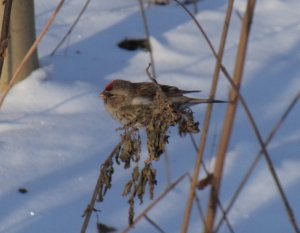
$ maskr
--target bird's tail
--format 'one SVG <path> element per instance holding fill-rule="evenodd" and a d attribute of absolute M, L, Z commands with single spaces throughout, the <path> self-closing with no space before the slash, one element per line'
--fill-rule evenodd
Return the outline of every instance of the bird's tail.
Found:
<path fill-rule="evenodd" d="M 192 98 L 185 96 L 179 96 L 181 97 L 169 98 L 173 104 L 184 108 L 199 104 L 208 103 L 227 103 L 227 101 L 218 100 L 214 99 L 206 99 Z"/>
<path fill-rule="evenodd" d="M 190 98 L 189 100 L 189 104 L 192 105 L 200 104 L 205 103 L 228 103 L 228 101 L 225 101 L 213 99 L 202 99 L 194 98 Z"/>

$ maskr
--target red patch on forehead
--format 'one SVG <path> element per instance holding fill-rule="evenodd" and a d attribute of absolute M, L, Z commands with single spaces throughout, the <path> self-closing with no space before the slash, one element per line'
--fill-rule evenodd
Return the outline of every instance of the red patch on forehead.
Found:
<path fill-rule="evenodd" d="M 113 87 L 113 81 L 109 83 L 105 88 L 106 91 L 111 91 Z"/>

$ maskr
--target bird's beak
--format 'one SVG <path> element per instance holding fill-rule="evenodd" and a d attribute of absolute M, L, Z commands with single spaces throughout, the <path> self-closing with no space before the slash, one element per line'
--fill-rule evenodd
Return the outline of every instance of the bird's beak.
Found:
<path fill-rule="evenodd" d="M 99 96 L 101 99 L 106 100 L 107 98 L 107 96 L 104 91 L 100 93 Z"/>

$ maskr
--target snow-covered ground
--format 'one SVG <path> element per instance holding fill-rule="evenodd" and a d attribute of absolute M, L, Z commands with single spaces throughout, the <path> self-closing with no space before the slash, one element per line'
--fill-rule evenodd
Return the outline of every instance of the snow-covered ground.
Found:
<path fill-rule="evenodd" d="M 130 52 L 119 49 L 115 44 L 127 37 L 144 37 L 144 32 L 138 2 L 129 0 L 92 1 L 71 36 L 54 56 L 49 55 L 75 19 L 84 4 L 83 0 L 67 0 L 52 27 L 39 46 L 41 68 L 31 74 L 29 78 L 15 86 L 6 99 L 0 114 L 0 148 L 1 152 L 0 173 L 0 233 L 54 233 L 79 232 L 83 220 L 81 216 L 89 201 L 98 175 L 100 166 L 119 139 L 118 124 L 108 116 L 98 95 L 108 81 L 117 78 L 135 81 L 147 81 L 145 70 L 149 61 L 149 54 L 142 51 Z M 292 99 L 300 89 L 300 20 L 299 16 L 300 2 L 296 0 L 265 0 L 257 2 L 250 40 L 242 88 L 242 92 L 264 137 L 266 137 Z M 215 62 L 210 50 L 193 22 L 179 6 L 174 3 L 167 7 L 153 6 L 147 10 L 158 81 L 188 89 L 201 89 L 200 97 L 207 97 Z M 281 200 L 265 163 L 262 159 L 229 216 L 236 232 L 293 232 Z M 300 225 L 300 123 L 300 104 L 298 103 L 269 147 L 270 154 L 296 216 Z M 227 159 L 221 199 L 225 207 L 242 176 L 260 149 L 243 111 L 239 109 Z M 124 171 L 120 165 L 113 175 L 113 187 L 108 193 L 104 202 L 96 207 L 101 210 L 100 221 L 120 229 L 127 227 L 127 199 L 121 196 L 124 185 L 130 178 L 130 171 Z M 186 179 L 148 214 L 155 221 L 167 232 L 179 232 L 190 182 Z M 181 138 L 172 130 L 168 151 L 173 181 L 184 172 L 193 170 L 195 154 L 189 137 Z M 205 0 L 199 2 L 199 12 L 196 16 L 213 43 L 217 47 L 223 22 L 227 0 Z M 231 73 L 233 68 L 241 24 L 239 17 L 234 12 L 223 62 Z M 207 167 L 211 168 L 226 105 L 216 105 L 206 155 Z M 59 1 L 36 1 L 36 29 L 40 32 Z M 155 190 L 155 196 L 159 195 L 167 185 L 164 169 L 164 160 L 154 164 L 158 174 L 158 184 Z M 193 210 L 189 232 L 200 232 L 202 227 L 197 212 Z M 152 225 L 142 219 L 131 232 L 156 232 Z M 226 99 L 229 85 L 222 75 L 217 95 L 218 99 Z M 205 106 L 194 107 L 198 121 L 202 122 Z M 237 0 L 234 9 L 243 14 L 246 0 Z M 200 191 L 199 196 L 204 209 L 207 205 L 207 191 Z M 88 232 L 96 232 L 96 218 L 94 214 Z M 150 202 L 146 199 L 143 205 L 136 205 L 136 213 L 141 212 Z M 19 192 L 20 187 L 29 191 L 25 195 Z M 229 232 L 224 226 L 220 232 Z"/>

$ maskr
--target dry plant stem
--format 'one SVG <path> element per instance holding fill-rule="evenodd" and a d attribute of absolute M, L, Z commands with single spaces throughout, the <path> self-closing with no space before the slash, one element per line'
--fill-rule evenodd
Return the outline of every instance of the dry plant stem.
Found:
<path fill-rule="evenodd" d="M 259 160 L 263 154 L 262 150 L 260 150 L 258 154 L 256 156 L 254 160 L 243 178 L 228 205 L 225 211 L 227 215 L 230 211 L 238 197 L 241 191 L 248 180 L 254 169 L 258 163 Z M 292 101 L 289 105 L 287 109 L 273 128 L 264 143 L 265 147 L 269 144 L 277 132 L 282 125 L 289 114 L 300 98 L 300 92 L 299 92 Z M 218 232 L 224 220 L 224 217 L 222 217 L 216 227 L 214 231 L 215 233 Z"/>
<path fill-rule="evenodd" d="M 226 69 L 222 64 L 213 46 L 204 30 L 199 23 L 188 9 L 182 4 L 176 0 L 175 0 L 178 4 L 182 6 L 185 10 L 191 17 L 194 21 L 196 25 L 203 35 L 212 51 L 220 67 L 220 68 L 227 78 L 231 80 L 230 76 Z M 226 216 L 225 210 L 223 208 L 217 196 L 216 199 L 216 204 L 219 205 L 223 214 L 223 216 L 227 224 L 230 231 L 233 232 L 233 229 L 228 220 Z M 203 163 L 202 164 L 205 170 L 207 170 L 205 167 Z M 184 232 L 183 230 L 182 232 Z"/>
<path fill-rule="evenodd" d="M 226 223 L 227 226 L 229 231 L 232 233 L 234 233 L 234 231 L 233 227 L 229 221 L 226 211 L 223 206 L 218 197 L 216 197 L 216 202 L 220 209 L 222 213 L 222 217 Z M 205 173 L 207 176 L 210 175 L 210 174 L 204 162 L 202 161 L 201 160 L 201 164 Z M 198 148 L 195 142 L 195 140 L 192 134 L 190 134 L 191 138 L 194 148 L 198 154 Z M 197 198 L 196 192 L 195 191 L 194 198 Z M 206 223 L 204 219 L 203 225 L 204 227 Z"/>
<path fill-rule="evenodd" d="M 69 36 L 77 24 L 83 14 L 88 6 L 90 2 L 90 0 L 87 0 L 79 14 L 70 28 L 65 35 L 58 44 L 55 48 L 51 53 L 50 55 L 53 56 L 60 47 Z"/>
<path fill-rule="evenodd" d="M 170 164 L 169 157 L 167 150 L 167 148 L 164 153 L 164 159 L 165 157 L 164 162 L 165 172 L 167 183 L 167 185 L 170 185 L 172 181 L 171 174 Z"/>
<path fill-rule="evenodd" d="M 261 152 L 262 152 L 265 158 L 270 172 L 273 178 L 279 193 L 282 199 L 283 203 L 285 207 L 290 220 L 295 232 L 298 233 L 300 232 L 297 224 L 295 218 L 293 211 L 290 205 L 286 195 L 276 172 L 269 154 L 264 143 L 261 135 L 252 115 L 242 95 L 240 94 L 238 89 L 232 81 L 233 80 L 228 80 L 235 91 L 246 113 L 247 118 L 248 118 L 257 138 L 261 148 Z"/>
<path fill-rule="evenodd" d="M 226 77 L 227 79 L 231 79 L 231 78 L 228 72 L 224 66 L 221 61 L 218 57 L 218 55 L 214 48 L 213 44 L 211 42 L 206 33 L 200 24 L 197 20 L 184 4 L 183 4 L 177 0 L 173 0 L 177 3 L 187 12 L 194 22 L 201 33 L 205 39 L 212 52 L 216 59 L 220 64 L 220 68 L 223 73 Z"/>
<path fill-rule="evenodd" d="M 198 12 L 198 6 L 197 1 L 199 0 L 193 0 L 194 14 L 197 14 Z"/>
<path fill-rule="evenodd" d="M 181 6 L 193 20 L 197 27 L 201 32 L 209 46 L 213 53 L 216 58 L 217 58 L 218 55 L 217 54 L 212 44 L 204 30 L 200 24 L 194 16 L 185 5 L 178 0 L 174 0 L 177 4 Z"/>
<path fill-rule="evenodd" d="M 202 221 L 202 224 L 205 225 L 205 217 L 203 209 L 201 208 L 200 201 L 197 195 L 197 193 L 195 193 L 194 198 L 194 200 L 196 204 L 196 206 L 198 210 L 200 217 Z M 188 175 L 190 183 L 192 182 L 192 177 L 189 173 Z"/>
<path fill-rule="evenodd" d="M 8 45 L 9 34 L 10 16 L 11 14 L 12 0 L 6 0 L 5 3 L 1 3 L 1 4 L 5 4 L 3 16 L 1 35 L 0 42 L 0 77 L 1 79 L 2 70 L 5 57 L 5 52 Z"/>
<path fill-rule="evenodd" d="M 238 18 L 239 18 L 242 22 L 243 18 L 241 14 L 238 10 L 235 10 L 235 12 Z"/>
<path fill-rule="evenodd" d="M 257 127 L 249 110 L 243 98 L 238 91 L 238 89 L 233 82 L 227 72 L 223 65 L 222 68 L 221 66 L 223 73 L 224 71 L 225 76 L 232 86 L 237 94 L 239 99 L 241 99 L 241 102 L 244 109 L 253 129 L 254 129 L 256 135 L 259 142 L 261 146 L 261 150 L 263 154 L 264 155 L 269 169 L 277 187 L 279 192 L 282 199 L 288 215 L 292 225 L 295 232 L 300 232 L 297 224 L 295 219 L 293 211 L 290 205 L 282 187 L 279 179 L 272 164 L 272 162 L 263 142 Z"/>
<path fill-rule="evenodd" d="M 82 227 L 80 233 L 85 233 L 89 223 L 90 219 L 91 216 L 94 209 L 95 204 L 97 199 L 99 189 L 100 187 L 101 173 L 100 171 L 96 185 L 89 204 L 88 205 L 84 213 L 84 219 Z M 104 164 L 111 160 L 114 155 L 119 147 L 120 147 L 122 143 L 120 141 L 115 147 L 104 163 Z"/>
<path fill-rule="evenodd" d="M 150 63 L 149 64 L 147 68 L 146 67 L 146 72 L 150 80 L 155 84 L 158 91 L 163 98 L 165 98 L 165 95 L 161 87 L 157 81 L 156 78 L 155 74 L 152 73 L 151 75 L 151 72 L 149 70 L 152 66 L 154 64 Z"/>
<path fill-rule="evenodd" d="M 228 77 L 230 77 L 224 66 L 221 63 L 221 61 L 218 56 L 214 49 L 214 48 L 208 37 L 203 29 L 199 23 L 188 9 L 182 4 L 176 0 L 175 0 L 178 4 L 182 6 L 191 17 L 194 21 L 199 29 L 202 33 L 206 40 L 208 44 L 216 58 L 217 62 L 221 65 L 219 65 L 223 73 Z M 216 200 L 216 204 L 219 205 L 222 212 L 224 216 L 224 218 L 230 231 L 230 232 L 234 232 L 234 231 L 229 221 L 225 215 L 226 214 L 224 209 L 221 204 L 217 196 Z M 205 166 L 204 167 L 204 163 L 202 163 L 203 167 L 206 171 L 207 174 L 208 172 Z M 185 232 L 187 231 L 183 231 L 181 232 Z"/>
<path fill-rule="evenodd" d="M 146 38 L 148 42 L 150 49 L 149 53 L 150 55 L 150 60 L 152 72 L 152 74 L 156 77 L 155 65 L 154 64 L 154 59 L 152 47 L 150 41 L 150 36 L 149 29 L 146 16 L 144 7 L 143 0 L 139 0 L 140 8 L 142 16 L 144 27 Z"/>
<path fill-rule="evenodd" d="M 1 107 L 8 93 L 9 92 L 23 67 L 30 58 L 40 42 L 43 37 L 49 29 L 51 25 L 55 19 L 57 15 L 64 3 L 64 0 L 61 0 L 57 6 L 55 10 L 52 14 L 50 18 L 40 34 L 39 35 L 31 47 L 28 51 L 23 59 L 17 68 L 11 79 L 9 83 L 3 92 L 0 98 L 0 107 Z"/>
<path fill-rule="evenodd" d="M 281 197 L 283 198 L 286 209 L 290 218 L 292 224 L 296 232 L 298 232 L 298 228 L 295 220 L 294 217 L 292 209 L 290 208 L 286 198 L 282 197 L 284 196 L 285 196 L 283 191 L 283 196 L 281 192 Z M 191 15 L 185 7 L 186 10 L 191 16 L 194 20 L 197 26 L 201 32 L 204 36 L 207 41 L 208 44 L 216 58 L 217 60 L 218 58 L 214 49 L 211 42 L 209 40 L 206 34 L 201 26 L 194 17 L 193 18 L 192 13 Z M 228 81 L 232 82 L 229 74 L 225 67 L 220 63 L 221 65 L 221 69 Z M 177 0 L 174 1 L 178 2 Z M 277 182 L 279 181 L 278 179 Z M 234 84 L 233 82 L 232 84 Z"/>
<path fill-rule="evenodd" d="M 165 231 L 155 222 L 151 219 L 145 214 L 144 216 L 147 221 L 152 225 L 154 226 L 157 231 L 161 233 L 165 233 Z"/>
<path fill-rule="evenodd" d="M 145 210 L 136 217 L 133 223 L 133 227 L 139 221 L 157 204 L 172 190 L 189 174 L 187 173 L 186 173 L 181 176 L 175 181 L 170 185 L 168 186 L 164 192 L 149 205 L 148 206 Z M 131 227 L 129 225 L 127 228 L 122 231 L 122 233 L 126 233 L 126 232 L 130 231 Z"/>
<path fill-rule="evenodd" d="M 161 91 L 162 91 L 159 85 L 158 84 L 158 83 L 155 77 L 155 74 L 152 73 L 151 75 L 151 72 L 149 70 L 152 65 L 152 63 L 149 63 L 147 69 L 146 67 L 146 72 L 150 80 L 156 84 L 158 89 Z"/>
<path fill-rule="evenodd" d="M 213 104 L 208 104 L 207 107 L 204 120 L 201 137 L 199 146 L 198 150 L 196 147 L 197 153 L 197 160 L 196 158 L 193 174 L 193 178 L 191 183 L 190 190 L 186 205 L 185 213 L 184 217 L 181 231 L 182 233 L 187 232 L 188 228 L 191 211 L 197 183 L 200 172 L 201 165 L 203 160 L 203 156 L 205 148 L 210 121 L 213 108 Z M 217 84 L 219 79 L 220 67 L 226 42 L 227 35 L 231 17 L 232 13 L 233 5 L 234 1 L 230 0 L 228 4 L 225 19 L 218 53 L 218 57 L 213 77 L 212 84 L 209 97 L 210 99 L 214 99 L 217 88 Z"/>
<path fill-rule="evenodd" d="M 230 101 L 233 101 L 233 103 L 228 105 L 226 113 L 221 136 L 218 149 L 216 156 L 216 161 L 214 171 L 214 181 L 211 188 L 211 192 L 209 201 L 208 210 L 206 218 L 205 233 L 212 233 L 216 214 L 217 206 L 217 198 L 219 195 L 220 188 L 222 175 L 225 159 L 226 153 L 230 138 L 236 111 L 237 105 L 237 100 L 238 96 L 236 91 L 232 88 L 230 92 Z M 253 17 L 256 0 L 249 0 L 247 6 L 242 26 L 239 45 L 237 54 L 236 58 L 236 62 L 233 77 L 233 82 L 238 91 L 241 83 L 246 54 L 248 41 L 252 19 Z"/>

